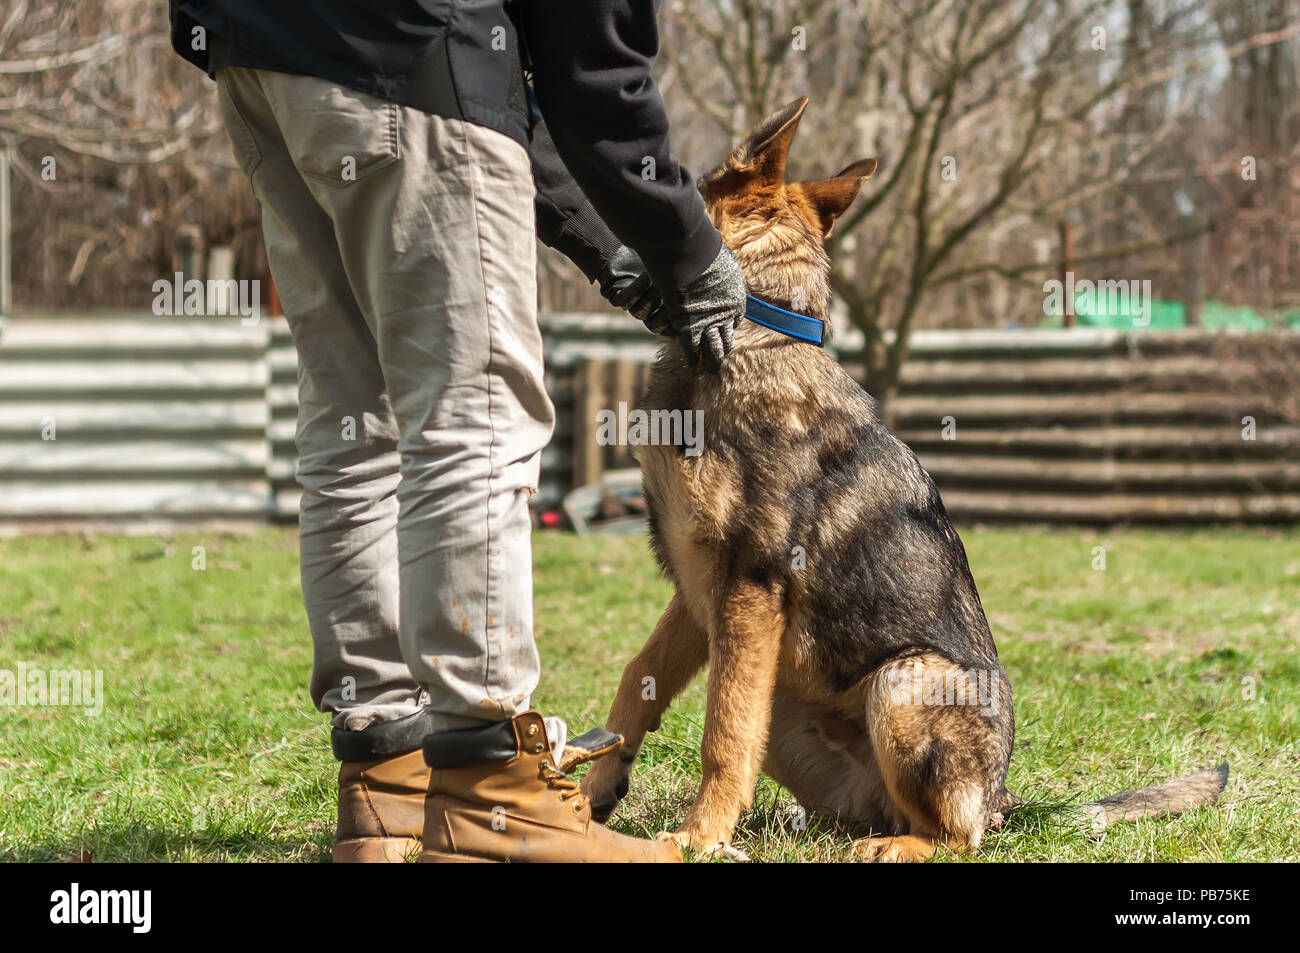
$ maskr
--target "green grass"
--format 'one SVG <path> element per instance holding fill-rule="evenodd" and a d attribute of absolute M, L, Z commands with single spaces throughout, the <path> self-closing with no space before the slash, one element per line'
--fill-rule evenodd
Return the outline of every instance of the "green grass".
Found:
<path fill-rule="evenodd" d="M 59 707 L 0 707 L 0 860 L 324 860 L 332 837 L 334 775 L 325 722 L 305 697 L 311 652 L 297 587 L 296 536 L 289 530 L 242 534 L 185 533 L 170 537 L 31 537 L 0 541 L 0 667 L 103 669 L 107 702 L 98 718 Z M 1117 826 L 1098 839 L 1044 808 L 1024 808 L 970 860 L 1249 861 L 1300 859 L 1300 746 L 1300 532 L 1233 530 L 1194 532 L 968 529 L 963 538 L 1015 695 L 1017 738 L 1008 786 L 1031 801 L 1050 804 L 1093 798 L 1227 760 L 1234 772 L 1221 803 L 1178 817 Z M 536 615 L 544 670 L 536 706 L 581 730 L 602 722 L 624 661 L 641 645 L 668 599 L 668 585 L 657 576 L 643 539 L 585 539 L 546 533 L 536 538 Z M 642 750 L 629 799 L 612 822 L 622 830 L 646 835 L 680 822 L 697 786 L 704 697 L 702 678 L 684 694 Z M 796 831 L 793 800 L 764 777 L 735 840 L 757 860 L 833 860 L 842 856 L 847 835 L 824 824 Z M 191 569 L 195 545 L 206 548 L 206 571 Z M 1106 547 L 1106 571 L 1091 568 L 1095 546 Z"/>

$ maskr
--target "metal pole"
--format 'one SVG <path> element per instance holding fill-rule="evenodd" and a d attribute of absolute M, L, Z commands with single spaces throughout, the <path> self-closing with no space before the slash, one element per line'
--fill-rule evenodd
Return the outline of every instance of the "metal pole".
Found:
<path fill-rule="evenodd" d="M 10 203 L 10 156 L 7 149 L 0 149 L 0 316 L 9 315 L 12 305 L 11 270 L 11 226 Z"/>
<path fill-rule="evenodd" d="M 1060 259 L 1059 279 L 1063 289 L 1067 287 L 1069 274 L 1072 269 L 1072 242 L 1071 227 L 1069 221 L 1062 218 L 1059 223 Z M 1071 328 L 1075 327 L 1074 300 L 1065 302 L 1064 315 L 1064 327 Z"/>

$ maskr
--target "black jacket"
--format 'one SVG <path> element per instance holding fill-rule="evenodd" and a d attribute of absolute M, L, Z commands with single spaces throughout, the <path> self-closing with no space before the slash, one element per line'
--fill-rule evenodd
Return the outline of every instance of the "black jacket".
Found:
<path fill-rule="evenodd" d="M 507 135 L 529 147 L 538 191 L 536 203 L 538 237 L 573 260 L 593 280 L 619 243 L 636 249 L 660 288 L 684 288 L 713 261 L 721 242 L 691 177 L 671 149 L 666 112 L 651 70 L 659 44 L 654 0 L 381 0 L 170 0 L 173 48 L 210 75 L 228 65 L 309 74 L 434 114 L 471 121 Z M 535 98 L 526 86 L 525 71 L 530 71 Z M 194 49 L 198 27 L 204 49 Z"/>

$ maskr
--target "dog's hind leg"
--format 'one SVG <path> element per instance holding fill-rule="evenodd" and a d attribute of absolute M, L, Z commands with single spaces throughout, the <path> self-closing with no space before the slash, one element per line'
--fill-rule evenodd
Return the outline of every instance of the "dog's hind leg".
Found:
<path fill-rule="evenodd" d="M 741 811 L 751 802 L 757 774 L 764 756 L 781 642 L 787 624 L 779 592 L 750 582 L 735 586 L 723 600 L 718 632 L 710 639 L 706 718 L 701 748 L 702 779 L 699 793 L 683 824 L 675 833 L 660 835 L 692 849 L 710 851 L 728 843 Z"/>
<path fill-rule="evenodd" d="M 933 652 L 888 661 L 869 676 L 866 707 L 868 730 L 886 788 L 898 811 L 909 822 L 907 835 L 864 839 L 854 843 L 854 853 L 863 860 L 906 861 L 926 859 L 942 845 L 955 850 L 977 849 L 987 828 L 998 823 L 1005 800 L 1004 783 L 1012 745 L 1013 723 L 1009 686 L 1000 667 L 968 670 Z"/>
<path fill-rule="evenodd" d="M 681 595 L 675 594 L 646 644 L 625 668 L 606 723 L 606 728 L 623 736 L 625 741 L 617 752 L 593 763 L 582 785 L 582 790 L 591 801 L 593 817 L 602 822 L 610 816 L 627 792 L 631 769 L 646 733 L 657 729 L 662 716 L 675 696 L 689 683 L 708 659 L 708 635 L 691 616 Z"/>
<path fill-rule="evenodd" d="M 832 704 L 804 701 L 778 687 L 774 694 L 764 771 L 790 792 L 810 815 L 830 818 L 840 823 L 868 827 L 877 833 L 890 833 L 905 829 L 905 821 L 896 816 L 868 737 L 859 726 L 837 712 Z"/>

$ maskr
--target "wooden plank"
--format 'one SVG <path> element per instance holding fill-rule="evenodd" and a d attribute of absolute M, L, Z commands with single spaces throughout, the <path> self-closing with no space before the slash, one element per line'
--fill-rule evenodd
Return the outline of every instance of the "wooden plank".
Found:
<path fill-rule="evenodd" d="M 293 445 L 296 433 L 296 419 L 274 419 L 267 425 L 267 437 L 269 442 Z"/>
<path fill-rule="evenodd" d="M 158 471 L 169 472 L 193 471 L 197 474 L 232 473 L 264 473 L 268 458 L 267 444 L 263 439 L 197 441 L 176 439 L 93 442 L 63 439 L 45 441 L 37 437 L 26 441 L 0 443 L 0 481 L 18 475 L 46 474 L 81 478 L 90 477 L 107 482 L 113 473 Z"/>
<path fill-rule="evenodd" d="M 269 511 L 271 501 L 265 480 L 227 481 L 179 480 L 92 482 L 47 478 L 40 481 L 6 482 L 0 490 L 0 518 L 37 518 L 108 517 L 178 515 L 263 515 Z"/>
<path fill-rule="evenodd" d="M 299 399 L 297 381 L 293 383 L 271 383 L 266 390 L 266 400 L 271 407 L 276 409 L 287 408 L 297 409 Z"/>
<path fill-rule="evenodd" d="M 953 415 L 960 427 L 962 420 L 990 420 L 1006 418 L 1016 421 L 1045 418 L 1064 420 L 1163 418 L 1174 418 L 1180 422 L 1190 415 L 1207 416 L 1240 414 L 1249 401 L 1241 397 L 1218 393 L 1134 393 L 1121 391 L 1094 395 L 1082 401 L 1077 394 L 1046 394 L 919 396 L 904 393 L 894 400 L 892 408 L 899 421 L 905 424 L 926 420 L 938 422 L 945 416 Z"/>
<path fill-rule="evenodd" d="M 995 329 L 991 328 L 961 329 L 922 329 L 913 331 L 909 339 L 909 355 L 924 358 L 940 354 L 961 354 L 969 358 L 996 353 L 1013 354 L 1029 354 L 1041 352 L 1082 355 L 1110 352 L 1140 359 L 1145 355 L 1205 350 L 1225 338 L 1257 339 L 1266 333 L 1278 341 L 1300 341 L 1300 331 L 1285 328 L 1267 332 L 1247 331 L 1243 329 L 1208 330 L 1204 329 L 1161 329 L 1153 328 L 1125 330 L 1106 328 L 1077 327 L 1073 329 L 1048 328 Z M 860 347 L 841 348 L 839 352 L 860 359 L 862 355 Z M 896 337 L 891 330 L 884 333 L 886 342 L 892 344 Z"/>
<path fill-rule="evenodd" d="M 286 317 L 280 315 L 265 317 L 264 322 L 273 343 L 292 345 L 292 333 Z"/>
<path fill-rule="evenodd" d="M 1027 385 L 1120 385 L 1141 382 L 1176 382 L 1208 379 L 1219 380 L 1249 373 L 1253 366 L 1246 361 L 1225 361 L 1200 357 L 1161 357 L 1142 361 L 1113 358 L 1085 361 L 1043 359 L 1023 360 L 982 360 L 978 361 L 913 359 L 905 364 L 900 379 L 900 384 L 930 389 L 940 386 L 965 385 L 997 385 L 1005 389 Z"/>
<path fill-rule="evenodd" d="M 1107 494 L 1081 495 L 987 491 L 956 490 L 941 493 L 948 513 L 959 519 L 1006 519 L 1023 521 L 1108 523 L 1117 522 L 1288 521 L 1300 519 L 1300 494 L 1210 495 Z"/>
<path fill-rule="evenodd" d="M 643 324 L 625 312 L 611 309 L 599 312 L 545 312 L 539 316 L 539 322 L 544 336 L 556 339 L 571 339 L 589 338 L 597 340 L 608 340 L 612 338 L 641 339 L 654 339 L 654 335 L 647 331 Z"/>
<path fill-rule="evenodd" d="M 922 465 L 941 486 L 956 486 L 975 481 L 1004 482 L 1018 485 L 1031 484 L 1036 482 L 1088 486 L 1123 484 L 1186 484 L 1190 487 L 1203 483 L 1282 486 L 1300 488 L 1300 461 L 1291 460 L 1195 461 L 1085 460 L 1009 457 L 982 457 L 973 455 L 924 453 L 919 455 Z"/>
<path fill-rule="evenodd" d="M 267 461 L 266 470 L 267 478 L 274 484 L 296 484 L 296 470 L 297 462 L 296 458 L 274 457 Z"/>
<path fill-rule="evenodd" d="M 1106 328 L 1036 328 L 1006 329 L 976 328 L 972 329 L 920 329 L 913 331 L 909 340 L 909 353 L 918 354 L 959 352 L 973 354 L 996 350 L 1007 352 L 1057 351 L 1067 353 L 1116 349 L 1123 351 L 1201 345 L 1217 340 L 1223 332 L 1188 329 L 1143 329 L 1125 330 Z M 544 335 L 557 339 L 578 340 L 644 339 L 647 335 L 644 327 L 621 312 L 610 310 L 598 312 L 546 312 L 539 317 Z M 885 331 L 886 343 L 894 342 L 893 331 Z"/>
<path fill-rule="evenodd" d="M 87 433 L 108 434 L 119 432 L 200 433 L 206 431 L 248 431 L 263 434 L 268 423 L 266 402 L 255 397 L 243 399 L 215 400 L 189 400 L 161 403 L 145 400 L 88 401 L 69 398 L 54 400 L 0 401 L 0 433 L 24 436 L 39 434 L 46 418 L 54 418 L 57 438 Z"/>
<path fill-rule="evenodd" d="M 272 348 L 268 350 L 266 358 L 269 376 L 278 379 L 287 378 L 292 380 L 296 377 L 298 362 L 297 351 L 292 347 L 286 348 Z"/>
<path fill-rule="evenodd" d="M 580 486 L 597 481 L 604 470 L 603 447 L 597 443 L 597 414 L 607 406 L 607 395 L 605 391 L 605 376 L 608 366 L 606 361 L 599 359 L 587 359 L 578 364 L 575 373 L 575 390 L 573 432 L 573 451 L 574 457 L 573 486 Z"/>
<path fill-rule="evenodd" d="M 1044 328 L 1013 331 L 1002 329 L 925 329 L 913 331 L 909 339 L 909 356 L 927 358 L 948 355 L 969 359 L 999 355 L 1067 354 L 1082 358 L 1121 352 L 1125 344 L 1125 332 L 1107 328 L 1086 328 L 1066 329 Z M 861 360 L 861 348 L 843 348 L 839 352 Z M 888 338 L 892 344 L 892 333 Z"/>
<path fill-rule="evenodd" d="M 273 515 L 280 520 L 296 519 L 299 510 L 302 493 L 301 489 L 295 487 L 277 490 L 274 494 L 273 505 Z"/>
<path fill-rule="evenodd" d="M 626 402 L 631 409 L 638 405 L 641 396 L 638 386 L 638 366 L 635 362 L 619 361 L 614 363 L 613 391 L 609 396 L 609 400 L 606 406 L 614 409 L 619 401 Z"/>
<path fill-rule="evenodd" d="M 627 361 L 614 362 L 612 384 L 604 406 L 617 412 L 619 403 L 626 403 L 629 411 L 639 405 L 641 392 L 638 386 L 638 364 Z M 629 446 L 611 446 L 605 448 L 604 469 L 619 469 L 637 466 Z"/>
<path fill-rule="evenodd" d="M 651 342 L 648 346 L 641 344 L 621 345 L 609 342 L 601 342 L 589 345 L 585 343 L 569 342 L 557 342 L 545 351 L 545 361 L 549 369 L 563 371 L 575 367 L 585 360 L 592 359 L 608 361 L 625 360 L 640 363 L 651 363 L 657 354 L 657 346 Z"/>
<path fill-rule="evenodd" d="M 1190 448 L 1239 448 L 1244 452 L 1256 452 L 1261 448 L 1300 447 L 1300 426 L 1274 425 L 1258 428 L 1256 441 L 1242 441 L 1240 425 L 1230 424 L 1220 427 L 1190 426 L 1186 427 L 1126 426 L 1083 428 L 1022 428 L 998 430 L 957 427 L 955 440 L 942 440 L 938 423 L 932 430 L 902 429 L 897 435 L 910 446 L 952 449 L 958 447 L 968 450 L 979 447 L 1022 447 L 1028 449 L 1077 449 L 1100 450 L 1121 448 L 1135 450 Z"/>
<path fill-rule="evenodd" d="M 109 391 L 131 394 L 147 391 L 189 392 L 201 394 L 214 391 L 264 390 L 267 382 L 266 368 L 261 362 L 237 360 L 167 360 L 153 362 L 108 360 L 0 362 L 0 394 L 29 397 L 39 394 L 68 396 L 88 392 L 100 393 Z"/>
<path fill-rule="evenodd" d="M 55 356 L 61 351 L 86 352 L 118 351 L 147 356 L 153 352 L 193 351 L 198 355 L 208 352 L 219 352 L 233 356 L 258 356 L 266 350 L 268 334 L 261 326 L 241 326 L 236 318 L 195 318 L 139 320 L 89 320 L 83 319 L 41 320 L 19 317 L 12 319 L 4 337 L 0 342 L 0 360 L 48 355 Z"/>

